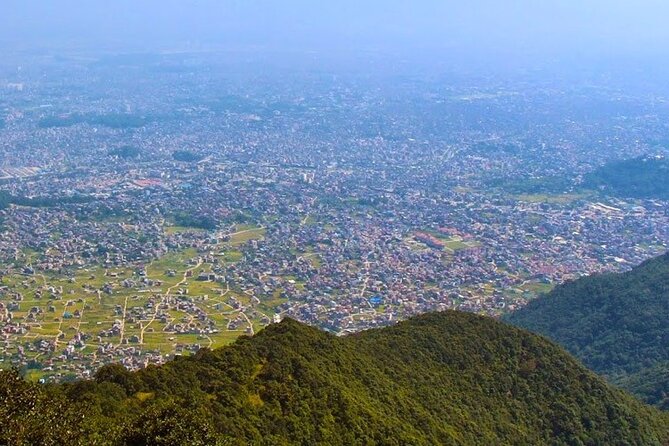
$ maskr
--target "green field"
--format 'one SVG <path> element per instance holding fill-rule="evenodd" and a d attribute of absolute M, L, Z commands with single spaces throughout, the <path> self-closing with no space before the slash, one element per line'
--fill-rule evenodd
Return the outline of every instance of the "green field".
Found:
<path fill-rule="evenodd" d="M 588 197 L 591 194 L 585 193 L 575 193 L 573 194 L 522 194 L 514 196 L 518 200 L 533 203 L 541 203 L 564 204 L 571 203 Z"/>
<path fill-rule="evenodd" d="M 205 230 L 200 228 L 189 227 L 181 226 L 169 226 L 165 228 L 165 233 L 170 234 L 174 234 L 188 232 L 199 232 L 197 233 L 205 232 Z"/>
<path fill-rule="evenodd" d="M 218 347 L 232 342 L 241 335 L 261 329 L 272 317 L 277 306 L 286 301 L 278 289 L 253 301 L 251 296 L 237 289 L 231 289 L 223 277 L 211 281 L 197 280 L 200 273 L 212 273 L 215 265 L 202 261 L 203 255 L 193 248 L 170 253 L 147 264 L 107 269 L 100 266 L 79 269 L 61 274 L 36 272 L 33 276 L 14 273 L 3 276 L 0 285 L 6 287 L 0 295 L 0 303 L 10 308 L 11 321 L 25 328 L 25 332 L 12 333 L 5 347 L 0 344 L 0 356 L 6 359 L 0 367 L 9 367 L 22 350 L 21 362 L 34 361 L 38 365 L 25 373 L 31 379 L 39 379 L 72 367 L 73 362 L 82 365 L 94 360 L 99 346 L 136 347 L 144 354 L 157 351 L 164 355 L 189 354 L 201 347 Z M 216 247 L 217 255 L 226 264 L 237 262 L 244 256 L 238 248 L 252 240 L 264 238 L 265 228 L 239 225 L 227 241 Z M 58 358 L 69 344 L 74 345 L 76 359 Z M 44 340 L 55 346 L 53 352 L 40 351 L 36 346 Z M 39 256 L 37 251 L 24 252 L 26 264 Z M 39 364 L 51 364 L 54 371 L 40 371 Z M 191 229 L 168 227 L 173 233 Z M 84 342 L 75 342 L 78 336 L 83 336 Z"/>
<path fill-rule="evenodd" d="M 523 285 L 519 288 L 523 291 L 535 294 L 544 294 L 549 292 L 556 286 L 553 284 L 535 282 L 531 282 Z"/>
<path fill-rule="evenodd" d="M 234 246 L 242 245 L 248 241 L 253 240 L 258 240 L 263 238 L 266 233 L 266 229 L 264 228 L 251 225 L 236 225 L 234 233 L 230 234 L 230 244 Z"/>

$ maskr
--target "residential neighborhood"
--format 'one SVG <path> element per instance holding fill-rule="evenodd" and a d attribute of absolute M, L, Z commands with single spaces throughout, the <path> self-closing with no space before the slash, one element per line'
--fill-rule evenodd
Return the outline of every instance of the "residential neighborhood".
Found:
<path fill-rule="evenodd" d="M 601 116 L 581 116 L 577 107 L 559 117 L 545 114 L 557 105 L 544 87 L 520 82 L 499 86 L 492 80 L 472 86 L 465 81 L 369 79 L 351 74 L 324 79 L 311 72 L 298 79 L 263 77 L 262 71 L 234 72 L 195 53 L 185 62 L 178 55 L 161 57 L 150 65 L 134 62 L 117 69 L 114 60 L 74 64 L 36 58 L 33 66 L 18 70 L 9 56 L 0 69 L 0 189 L 7 201 L 0 212 L 0 367 L 18 367 L 45 381 L 88 377 L 104 364 L 120 362 L 132 370 L 233 342 L 284 318 L 294 318 L 340 335 L 389 324 L 426 311 L 456 309 L 495 316 L 519 307 L 558 284 L 592 273 L 626 270 L 667 250 L 669 239 L 669 206 L 662 199 L 621 197 L 585 186 L 584 177 L 608 161 L 649 155 L 666 156 L 667 146 L 639 138 L 640 130 L 662 136 L 667 120 L 647 118 L 649 113 L 665 117 L 667 109 L 640 97 L 615 97 Z M 575 101 L 584 93 L 558 83 L 562 95 Z M 612 94 L 604 85 L 586 93 L 595 100 Z M 78 92 L 63 96 L 61 90 L 76 83 Z M 178 87 L 191 81 L 198 89 Z M 191 71 L 188 64 L 208 67 Z"/>

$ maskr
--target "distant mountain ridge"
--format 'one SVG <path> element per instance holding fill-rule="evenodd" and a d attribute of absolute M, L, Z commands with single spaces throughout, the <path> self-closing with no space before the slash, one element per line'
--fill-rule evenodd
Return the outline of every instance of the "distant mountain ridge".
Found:
<path fill-rule="evenodd" d="M 0 444 L 23 444 L 174 445 L 550 445 L 666 445 L 669 438 L 669 421 L 664 414 L 642 404 L 620 390 L 611 387 L 557 346 L 540 337 L 489 318 L 451 311 L 420 316 L 392 327 L 372 330 L 340 338 L 289 319 L 270 326 L 253 337 L 242 337 L 233 345 L 212 351 L 202 350 L 193 357 L 178 359 L 159 367 L 151 366 L 139 372 L 129 372 L 120 366 L 106 366 L 97 373 L 95 380 L 43 388 L 23 382 L 9 372 L 0 379 L 0 418 L 8 421 L 0 426 Z M 51 430 L 43 427 L 53 420 Z"/>
<path fill-rule="evenodd" d="M 613 382 L 633 392 L 648 402 L 669 411 L 669 252 L 659 257 L 647 261 L 627 273 L 597 275 L 583 278 L 560 286 L 521 309 L 504 317 L 508 322 L 546 336 L 563 346 L 593 370 L 606 376 Z"/>

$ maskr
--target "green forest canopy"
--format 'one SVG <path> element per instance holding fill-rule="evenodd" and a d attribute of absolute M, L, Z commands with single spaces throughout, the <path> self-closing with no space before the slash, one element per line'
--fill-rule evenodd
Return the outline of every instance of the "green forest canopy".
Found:
<path fill-rule="evenodd" d="M 0 444 L 24 444 L 171 445 L 175 444 L 278 445 L 490 445 L 494 444 L 571 445 L 664 445 L 669 437 L 669 426 L 666 416 L 605 383 L 562 350 L 545 339 L 486 317 L 463 313 L 449 312 L 424 315 L 397 325 L 340 338 L 291 320 L 272 325 L 251 338 L 243 337 L 230 346 L 212 351 L 205 349 L 192 356 L 131 373 L 118 364 L 101 368 L 94 380 L 54 386 L 40 386 L 21 381 L 11 372 L 2 373 L 0 383 L 0 418 L 8 421 L 0 426 Z"/>
<path fill-rule="evenodd" d="M 633 392 L 650 403 L 669 410 L 669 253 L 646 262 L 629 272 L 618 274 L 607 274 L 585 277 L 558 287 L 519 310 L 506 316 L 506 320 L 516 325 L 547 336 L 564 347 L 593 370 L 606 376 L 614 382 Z"/>
<path fill-rule="evenodd" d="M 669 200 L 669 160 L 663 157 L 642 157 L 608 163 L 584 177 L 584 186 L 589 188 L 596 189 L 615 196 L 633 198 L 651 198 Z"/>
<path fill-rule="evenodd" d="M 203 159 L 201 155 L 185 150 L 176 150 L 172 155 L 174 160 L 182 162 L 197 162 Z"/>

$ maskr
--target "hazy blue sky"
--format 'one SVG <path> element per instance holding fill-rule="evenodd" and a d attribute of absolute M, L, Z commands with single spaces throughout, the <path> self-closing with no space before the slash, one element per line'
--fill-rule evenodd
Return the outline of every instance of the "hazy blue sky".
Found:
<path fill-rule="evenodd" d="M 132 46 L 165 47 L 184 41 L 213 43 L 232 46 L 247 45 L 300 49 L 345 48 L 442 48 L 466 51 L 528 53 L 583 53 L 624 54 L 664 52 L 669 45 L 669 0 L 318 0 L 0 0 L 0 40 L 36 44 L 47 44 L 72 40 L 91 45 L 127 44 Z"/>

